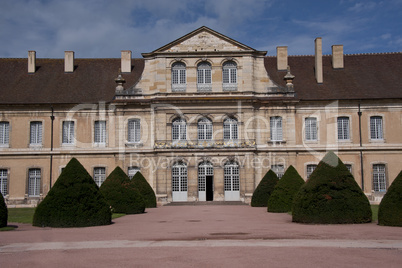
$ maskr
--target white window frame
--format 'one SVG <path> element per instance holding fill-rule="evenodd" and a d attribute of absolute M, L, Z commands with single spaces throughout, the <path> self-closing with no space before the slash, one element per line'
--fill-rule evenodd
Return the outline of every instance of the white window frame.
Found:
<path fill-rule="evenodd" d="M 270 119 L 270 137 L 271 141 L 283 141 L 283 121 L 281 116 L 271 116 Z"/>
<path fill-rule="evenodd" d="M 106 180 L 106 167 L 102 167 L 98 166 L 93 168 L 93 178 L 95 182 L 98 187 L 101 187 L 102 183 Z"/>
<path fill-rule="evenodd" d="M 128 143 L 139 143 L 141 140 L 141 120 L 137 118 L 133 118 L 135 119 L 129 119 L 127 123 L 127 139 Z"/>
<path fill-rule="evenodd" d="M 211 91 L 212 89 L 212 67 L 210 63 L 205 61 L 203 61 L 197 65 L 197 90 L 200 91 Z"/>
<path fill-rule="evenodd" d="M 30 168 L 28 171 L 28 196 L 31 197 L 39 197 L 41 192 L 41 177 L 42 173 L 40 168 Z"/>
<path fill-rule="evenodd" d="M 128 171 L 127 173 L 130 180 L 134 177 L 137 172 L 140 172 L 140 168 L 137 166 L 130 166 L 129 168 L 128 166 Z"/>
<path fill-rule="evenodd" d="M 238 123 L 237 119 L 233 118 L 226 118 L 223 123 L 223 127 L 224 133 L 223 132 L 224 140 L 227 141 L 237 141 L 238 139 Z"/>
<path fill-rule="evenodd" d="M 237 162 L 233 161 L 229 161 L 225 163 L 224 168 L 224 190 L 227 191 L 240 191 L 240 170 L 239 165 Z"/>
<path fill-rule="evenodd" d="M 338 141 L 350 141 L 350 118 L 347 116 L 340 116 L 338 117 L 337 118 L 337 137 Z"/>
<path fill-rule="evenodd" d="M 10 134 L 9 136 L 10 130 L 10 123 L 7 121 L 0 121 L 0 147 L 9 147 L 9 140 Z"/>
<path fill-rule="evenodd" d="M 183 118 L 177 117 L 179 118 L 175 118 L 172 122 L 172 141 L 186 141 L 187 139 L 187 123 L 185 119 Z"/>
<path fill-rule="evenodd" d="M 311 163 L 310 163 L 306 165 L 306 178 L 309 179 L 309 178 L 314 171 L 317 167 L 317 164 Z"/>
<path fill-rule="evenodd" d="M 171 72 L 172 71 L 171 76 L 172 74 L 172 91 L 176 92 L 185 91 L 186 89 L 186 67 L 185 63 L 181 62 L 176 62 L 172 64 Z"/>
<path fill-rule="evenodd" d="M 233 91 L 237 90 L 237 66 L 236 62 L 232 61 L 226 61 L 222 66 L 222 72 L 223 90 L 226 91 Z"/>
<path fill-rule="evenodd" d="M 75 143 L 75 121 L 73 120 L 64 120 L 62 123 L 62 145 L 74 145 Z"/>
<path fill-rule="evenodd" d="M 370 116 L 369 120 L 370 134 L 370 140 L 375 141 L 383 141 L 384 139 L 384 117 L 380 115 L 373 115 L 375 116 Z"/>
<path fill-rule="evenodd" d="M 30 143 L 29 141 L 30 146 L 40 146 L 42 145 L 43 129 L 43 125 L 42 121 L 31 121 L 30 124 Z"/>
<path fill-rule="evenodd" d="M 213 138 L 213 125 L 212 121 L 208 118 L 206 117 L 204 117 L 199 120 L 198 119 L 197 128 L 198 140 L 204 141 L 205 140 L 212 140 Z"/>
<path fill-rule="evenodd" d="M 94 144 L 96 145 L 100 145 L 105 146 L 107 141 L 107 121 L 105 120 L 97 120 L 95 121 L 94 122 Z"/>
<path fill-rule="evenodd" d="M 2 194 L 4 198 L 8 193 L 9 174 L 8 169 L 1 168 L 0 171 L 0 194 Z"/>
<path fill-rule="evenodd" d="M 375 192 L 386 192 L 387 190 L 387 169 L 386 164 L 382 163 L 377 163 L 372 165 L 372 174 L 373 182 L 372 180 L 373 190 Z"/>
<path fill-rule="evenodd" d="M 318 121 L 317 117 L 305 117 L 304 120 L 304 127 L 305 131 L 304 132 L 306 141 L 318 141 Z"/>
<path fill-rule="evenodd" d="M 283 164 L 274 164 L 276 165 L 271 165 L 271 170 L 276 174 L 279 179 L 281 179 L 285 172 L 285 168 Z"/>

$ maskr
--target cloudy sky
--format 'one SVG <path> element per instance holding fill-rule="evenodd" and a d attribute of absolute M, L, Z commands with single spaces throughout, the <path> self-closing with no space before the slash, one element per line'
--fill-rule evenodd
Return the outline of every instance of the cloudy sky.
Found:
<path fill-rule="evenodd" d="M 385 0 L 381 1 L 359 0 L 228 0 L 70 0 L 0 0 L 0 57 L 26 58 L 29 50 L 37 50 L 37 58 L 63 58 L 65 50 L 74 50 L 76 58 L 119 58 L 121 50 L 132 50 L 135 57 L 141 57 L 141 53 L 152 51 L 202 26 L 206 26 L 240 42 L 259 50 L 267 50 L 269 55 L 276 55 L 276 46 L 288 46 L 289 55 L 309 55 L 314 53 L 314 38 L 323 37 L 323 54 L 330 54 L 332 44 L 343 44 L 345 54 L 359 53 L 402 52 L 402 0 Z"/>

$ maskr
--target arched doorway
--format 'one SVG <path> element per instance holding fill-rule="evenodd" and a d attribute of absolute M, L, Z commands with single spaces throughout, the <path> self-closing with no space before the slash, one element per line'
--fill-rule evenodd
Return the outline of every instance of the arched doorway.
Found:
<path fill-rule="evenodd" d="M 213 181 L 213 164 L 207 161 L 203 161 L 205 162 L 200 163 L 198 169 L 198 185 L 199 201 L 213 201 L 213 188 L 214 190 Z"/>

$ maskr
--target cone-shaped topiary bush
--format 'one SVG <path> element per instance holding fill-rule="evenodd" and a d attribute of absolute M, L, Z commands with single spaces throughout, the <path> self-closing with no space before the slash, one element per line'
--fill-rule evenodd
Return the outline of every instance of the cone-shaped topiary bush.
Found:
<path fill-rule="evenodd" d="M 295 196 L 292 212 L 294 222 L 326 224 L 361 223 L 371 222 L 372 213 L 369 201 L 358 185 L 350 172 L 338 157 L 333 152 L 329 152 L 321 161 L 310 177 Z"/>
<path fill-rule="evenodd" d="M 279 180 L 276 174 L 276 173 L 271 170 L 270 169 L 262 179 L 257 187 L 254 192 L 252 197 L 251 204 L 252 207 L 266 207 L 267 205 L 268 200 L 276 185 Z"/>
<path fill-rule="evenodd" d="M 7 226 L 8 218 L 8 211 L 7 207 L 5 203 L 5 201 L 1 193 L 0 194 L 0 228 L 5 227 Z"/>
<path fill-rule="evenodd" d="M 276 212 L 280 213 L 287 212 L 291 211 L 292 209 L 293 200 L 296 194 L 304 183 L 304 181 L 295 168 L 291 164 L 288 168 L 282 177 L 276 185 L 268 201 L 268 205 L 267 212 Z"/>
<path fill-rule="evenodd" d="M 60 176 L 45 198 L 38 206 L 35 211 L 32 225 L 42 227 L 48 226 L 53 227 L 79 227 L 103 225 L 111 224 L 111 211 L 109 206 L 92 178 L 76 158 L 72 158 L 65 168 Z"/>
<path fill-rule="evenodd" d="M 152 188 L 147 181 L 140 172 L 137 172 L 134 176 L 131 181 L 131 183 L 134 187 L 134 188 L 138 189 L 142 196 L 144 197 L 146 208 L 152 208 L 157 207 L 156 201 L 156 197 L 155 193 Z"/>
<path fill-rule="evenodd" d="M 145 203 L 144 199 L 138 190 L 133 187 L 128 176 L 126 174 L 120 167 L 116 167 L 114 170 L 106 179 L 101 185 L 100 190 L 103 195 L 108 203 L 111 207 L 113 212 L 117 213 L 134 214 L 144 213 L 145 209 Z"/>
<path fill-rule="evenodd" d="M 402 171 L 401 171 L 388 189 L 381 202 L 379 207 L 378 216 L 378 221 L 379 225 L 394 226 L 402 226 Z"/>

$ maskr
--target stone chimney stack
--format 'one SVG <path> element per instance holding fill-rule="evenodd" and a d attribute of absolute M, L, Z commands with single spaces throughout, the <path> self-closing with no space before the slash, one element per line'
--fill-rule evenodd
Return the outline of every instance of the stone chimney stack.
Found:
<path fill-rule="evenodd" d="M 280 46 L 278 47 L 277 48 L 277 69 L 278 71 L 282 71 L 287 70 L 288 62 L 288 47 L 286 46 Z"/>
<path fill-rule="evenodd" d="M 65 59 L 64 63 L 65 69 L 65 73 L 70 73 L 74 72 L 74 51 L 65 51 Z"/>
<path fill-rule="evenodd" d="M 333 45 L 332 48 L 332 64 L 334 69 L 343 69 L 344 67 L 344 58 L 343 49 L 343 45 Z"/>
<path fill-rule="evenodd" d="M 124 50 L 122 51 L 121 52 L 121 72 L 124 73 L 130 73 L 131 71 L 131 62 L 132 52 L 128 50 Z"/>
<path fill-rule="evenodd" d="M 322 84 L 323 82 L 323 71 L 322 52 L 322 39 L 323 38 L 319 37 L 315 39 L 315 74 L 316 80 L 318 84 Z"/>
<path fill-rule="evenodd" d="M 36 69 L 36 51 L 28 51 L 28 73 L 35 73 Z"/>

